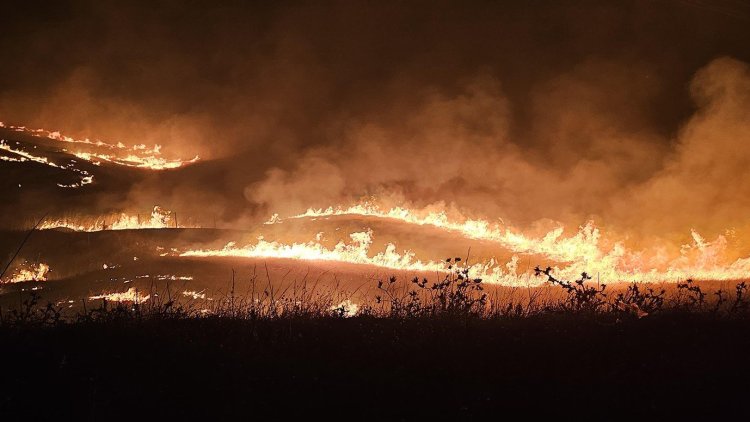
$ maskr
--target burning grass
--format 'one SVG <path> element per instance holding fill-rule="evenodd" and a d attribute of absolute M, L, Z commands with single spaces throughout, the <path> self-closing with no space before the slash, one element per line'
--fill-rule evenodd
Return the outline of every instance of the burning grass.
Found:
<path fill-rule="evenodd" d="M 71 218 L 45 219 L 38 229 L 42 230 L 57 229 L 61 228 L 80 232 L 89 232 L 111 230 L 156 229 L 177 228 L 185 226 L 178 226 L 175 213 L 164 209 L 156 205 L 150 213 L 145 215 L 137 214 L 133 215 L 125 213 L 121 213 L 108 216 L 92 218 L 83 218 L 79 217 Z"/>
<path fill-rule="evenodd" d="M 5 283 L 18 283 L 30 281 L 46 281 L 50 269 L 49 265 L 44 263 L 30 264 L 26 263 L 26 264 L 17 269 L 17 271 L 6 280 L 0 280 L 0 284 Z"/>
<path fill-rule="evenodd" d="M 98 166 L 103 162 L 107 162 L 117 165 L 152 170 L 174 169 L 200 161 L 198 155 L 189 160 L 175 159 L 167 159 L 161 156 L 161 145 L 156 145 L 149 147 L 143 144 L 131 146 L 126 146 L 120 142 L 114 143 L 108 143 L 101 140 L 75 139 L 60 133 L 59 131 L 52 131 L 44 129 L 31 129 L 24 126 L 7 125 L 0 121 L 0 128 L 4 128 L 36 137 L 45 138 L 62 143 L 76 149 L 70 153 L 76 157 Z M 46 158 L 41 158 L 39 162 L 49 164 Z M 36 161 L 37 157 L 24 157 Z M 1 144 L 0 149 L 5 149 Z M 92 183 L 90 178 L 87 183 Z M 67 148 L 62 150 L 67 152 Z"/>
<path fill-rule="evenodd" d="M 679 246 L 679 253 L 665 253 L 668 243 L 657 242 L 647 249 L 630 248 L 619 236 L 603 232 L 592 220 L 581 226 L 571 235 L 564 235 L 566 228 L 561 224 L 540 236 L 531 236 L 523 231 L 500 222 L 456 216 L 450 217 L 443 206 L 439 208 L 412 209 L 398 206 L 385 210 L 367 201 L 347 207 L 338 206 L 325 209 L 309 209 L 304 213 L 284 219 L 275 213 L 265 225 L 282 224 L 285 220 L 316 219 L 355 216 L 394 221 L 413 226 L 426 226 L 472 239 L 496 244 L 518 256 L 537 254 L 562 265 L 554 270 L 571 279 L 584 270 L 608 280 L 630 280 L 642 282 L 679 281 L 692 277 L 715 280 L 733 280 L 743 278 L 750 269 L 750 259 L 734 257 L 728 245 L 731 230 L 710 242 L 695 230 L 690 230 L 690 242 Z M 512 260 L 503 266 L 493 258 L 479 269 L 484 279 L 511 285 L 517 277 L 517 261 Z"/>
<path fill-rule="evenodd" d="M 550 267 L 534 269 L 537 275 L 545 278 L 548 285 L 544 288 L 511 288 L 487 284 L 481 278 L 472 278 L 469 269 L 461 266 L 461 258 L 447 258 L 446 263 L 450 271 L 435 281 L 417 277 L 408 280 L 392 277 L 376 280 L 366 295 L 361 293 L 364 285 L 352 290 L 344 290 L 336 286 L 324 288 L 305 279 L 277 285 L 272 282 L 266 268 L 265 279 L 255 271 L 248 279 L 238 280 L 233 270 L 229 289 L 216 298 L 204 291 L 174 290 L 171 283 L 188 277 L 164 276 L 154 278 L 148 290 L 130 286 L 125 292 L 111 291 L 81 299 L 80 310 L 67 300 L 41 307 L 41 296 L 33 289 L 17 309 L 0 309 L 0 322 L 7 325 L 23 324 L 52 325 L 116 318 L 137 319 L 167 318 L 174 319 L 210 318 L 250 320 L 295 319 L 324 319 L 350 317 L 406 320 L 411 319 L 473 319 L 484 320 L 526 318 L 548 315 L 578 315 L 614 323 L 627 319 L 638 319 L 663 314 L 709 314 L 716 317 L 746 318 L 750 315 L 746 281 L 739 282 L 733 287 L 720 287 L 714 290 L 690 279 L 673 285 L 633 284 L 619 284 L 613 288 L 595 281 L 585 272 L 576 281 L 557 278 Z M 161 288 L 155 283 L 163 281 Z"/>

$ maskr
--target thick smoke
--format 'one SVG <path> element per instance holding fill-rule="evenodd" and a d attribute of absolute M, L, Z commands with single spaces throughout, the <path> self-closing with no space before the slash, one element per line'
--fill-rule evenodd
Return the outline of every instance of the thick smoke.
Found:
<path fill-rule="evenodd" d="M 745 63 L 727 58 L 722 58 L 713 61 L 698 72 L 690 85 L 690 91 L 699 108 L 680 129 L 673 147 L 669 150 L 663 166 L 647 180 L 631 190 L 632 195 L 618 196 L 617 215 L 626 217 L 629 224 L 638 224 L 648 231 L 663 228 L 676 229 L 688 225 L 716 232 L 727 228 L 748 229 L 747 216 L 750 211 L 750 200 L 743 194 L 750 186 L 750 120 L 750 67 Z"/>
<path fill-rule="evenodd" d="M 203 156 L 204 163 L 166 177 L 146 177 L 114 205 L 162 203 L 189 212 L 207 211 L 232 224 L 370 198 L 384 204 L 444 208 L 466 216 L 499 218 L 526 228 L 547 218 L 575 226 L 591 219 L 614 230 L 639 235 L 683 236 L 691 227 L 713 236 L 727 229 L 746 230 L 750 201 L 744 194 L 748 185 L 750 88 L 749 7 L 736 2 L 661 2 L 506 4 L 478 2 L 420 2 L 388 4 L 349 2 L 305 3 L 287 2 L 262 5 L 166 2 L 123 5 L 83 1 L 7 6 L 1 18 L 5 34 L 0 42 L 6 65 L 0 69 L 0 121 L 62 130 L 76 136 L 163 145 L 167 156 Z"/>

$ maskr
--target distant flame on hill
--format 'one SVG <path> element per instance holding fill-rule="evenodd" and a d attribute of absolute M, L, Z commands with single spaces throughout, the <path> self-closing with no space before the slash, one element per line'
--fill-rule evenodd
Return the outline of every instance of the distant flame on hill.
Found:
<path fill-rule="evenodd" d="M 87 219 L 65 218 L 45 221 L 40 225 L 39 229 L 52 229 L 63 228 L 76 231 L 91 232 L 107 230 L 150 229 L 159 229 L 185 227 L 178 225 L 173 212 L 164 209 L 156 205 L 153 209 L 150 215 L 146 215 L 142 216 L 123 213 L 108 219 L 104 217 L 98 217 L 93 219 Z"/>
<path fill-rule="evenodd" d="M 0 128 L 5 128 L 37 137 L 42 137 L 70 144 L 81 149 L 70 153 L 77 157 L 97 165 L 104 161 L 117 165 L 154 170 L 161 170 L 178 168 L 199 161 L 198 155 L 189 160 L 173 159 L 167 159 L 161 156 L 161 146 L 157 144 L 151 147 L 141 144 L 129 147 L 120 142 L 114 144 L 105 142 L 100 140 L 76 139 L 64 135 L 57 131 L 51 131 L 44 129 L 32 129 L 22 126 L 6 125 L 0 121 Z M 101 152 L 102 148 L 108 152 Z"/>
<path fill-rule="evenodd" d="M 67 164 L 57 164 L 51 161 L 47 157 L 37 156 L 18 148 L 13 148 L 4 140 L 0 140 L 0 150 L 5 151 L 16 157 L 0 156 L 0 160 L 11 162 L 27 162 L 29 161 L 64 170 L 68 170 L 79 174 L 80 182 L 69 184 L 64 184 L 58 183 L 57 185 L 64 188 L 76 188 L 93 183 L 94 176 L 87 171 L 76 167 L 74 161 Z"/>
<path fill-rule="evenodd" d="M 146 302 L 150 299 L 150 295 L 144 295 L 139 292 L 136 288 L 132 287 L 124 292 L 118 292 L 106 294 L 102 294 L 88 297 L 92 300 L 103 299 L 108 301 L 119 302 L 129 302 L 138 304 Z"/>
<path fill-rule="evenodd" d="M 31 281 L 46 281 L 50 269 L 49 265 L 42 263 L 37 264 L 18 269 L 12 277 L 2 282 L 7 283 L 17 283 Z"/>

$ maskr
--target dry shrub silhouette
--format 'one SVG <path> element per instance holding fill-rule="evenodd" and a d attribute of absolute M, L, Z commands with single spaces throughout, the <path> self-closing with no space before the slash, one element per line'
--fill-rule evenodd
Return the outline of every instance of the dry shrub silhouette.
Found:
<path fill-rule="evenodd" d="M 587 283 L 592 277 L 585 272 L 582 273 L 580 278 L 571 282 L 559 279 L 553 276 L 551 267 L 547 267 L 543 269 L 537 266 L 534 273 L 538 276 L 544 275 L 551 284 L 559 286 L 565 291 L 567 295 L 565 299 L 556 305 L 551 307 L 551 309 L 558 309 L 567 312 L 575 312 L 594 313 L 598 312 L 607 304 L 606 284 L 588 285 Z"/>
<path fill-rule="evenodd" d="M 434 316 L 486 316 L 488 297 L 482 284 L 482 279 L 469 277 L 469 268 L 463 268 L 459 267 L 462 258 L 457 257 L 446 259 L 449 271 L 441 281 L 430 284 L 426 278 L 412 278 L 410 285 L 403 285 L 399 284 L 396 277 L 391 277 L 386 281 L 378 281 L 377 288 L 381 293 L 375 298 L 379 308 L 379 314 L 395 318 Z"/>

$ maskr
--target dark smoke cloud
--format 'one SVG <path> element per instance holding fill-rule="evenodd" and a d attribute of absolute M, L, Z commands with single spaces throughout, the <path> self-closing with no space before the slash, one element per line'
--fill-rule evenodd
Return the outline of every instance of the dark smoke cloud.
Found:
<path fill-rule="evenodd" d="M 693 227 L 715 232 L 744 225 L 750 206 L 746 197 L 748 143 L 750 6 L 734 1 L 534 2 L 279 2 L 248 5 L 243 2 L 154 2 L 132 3 L 78 1 L 6 4 L 0 17 L 4 66 L 0 67 L 0 121 L 64 130 L 72 135 L 163 145 L 167 155 L 205 157 L 204 163 L 167 177 L 146 178 L 120 203 L 168 203 L 181 209 L 208 209 L 228 222 L 250 221 L 277 211 L 282 214 L 374 196 L 386 204 L 445 207 L 465 215 L 504 219 L 523 226 L 548 217 L 576 225 L 590 218 L 618 229 L 671 234 Z"/>

